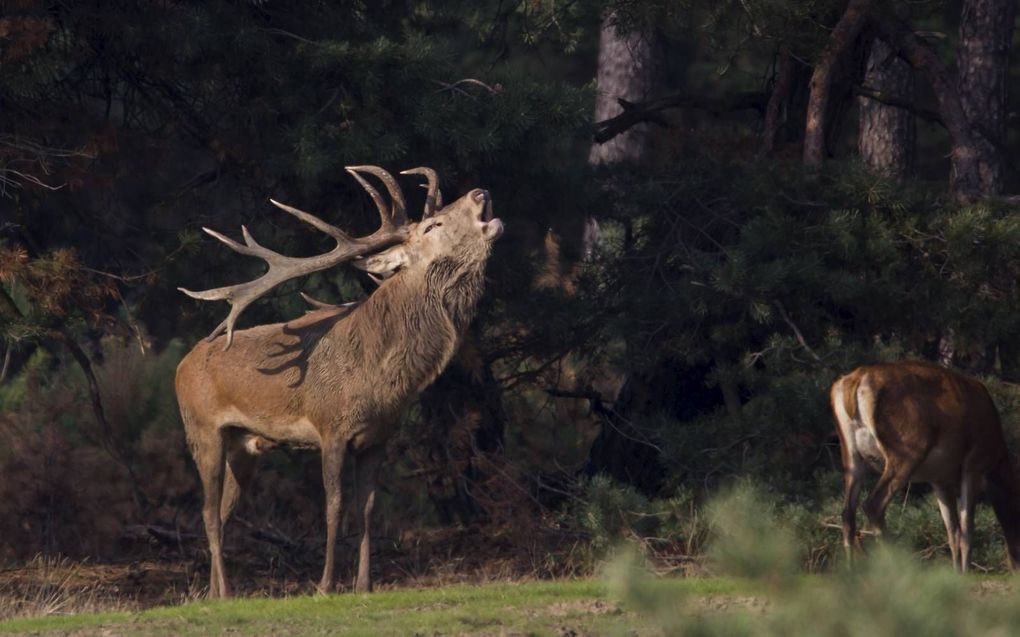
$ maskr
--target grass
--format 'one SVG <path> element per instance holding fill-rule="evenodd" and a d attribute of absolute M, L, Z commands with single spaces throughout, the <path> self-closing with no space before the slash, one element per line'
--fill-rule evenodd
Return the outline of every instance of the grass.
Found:
<path fill-rule="evenodd" d="M 730 576 L 678 579 L 654 577 L 637 549 L 618 550 L 604 570 L 605 580 L 585 579 L 389 590 L 369 595 L 308 596 L 285 598 L 250 597 L 224 602 L 195 602 L 138 612 L 69 613 L 94 606 L 75 604 L 72 578 L 54 576 L 61 603 L 40 605 L 54 615 L 0 622 L 0 634 L 145 636 L 150 635 L 408 635 L 554 635 L 577 637 L 624 635 L 674 637 L 954 637 L 958 635 L 1020 635 L 1020 608 L 1013 600 L 1020 583 L 1016 576 L 962 575 L 951 571 L 947 559 L 923 565 L 917 556 L 890 543 L 871 543 L 866 554 L 858 555 L 851 569 L 841 563 L 826 574 L 807 575 L 802 572 L 803 548 L 789 522 L 753 488 L 738 488 L 709 506 L 713 537 L 707 556 L 714 570 Z M 58 563 L 48 571 L 61 572 Z"/>
<path fill-rule="evenodd" d="M 625 609 L 609 594 L 606 584 L 595 579 L 388 591 L 364 595 L 307 596 L 284 599 L 239 599 L 220 602 L 197 602 L 133 613 L 121 612 L 44 617 L 0 622 L 0 634 L 67 635 L 113 634 L 126 636 L 231 634 L 296 636 L 301 635 L 431 635 L 574 634 L 579 635 L 656 634 L 656 625 Z M 660 584 L 681 597 L 724 597 L 755 592 L 756 584 L 728 578 L 661 579 Z"/>

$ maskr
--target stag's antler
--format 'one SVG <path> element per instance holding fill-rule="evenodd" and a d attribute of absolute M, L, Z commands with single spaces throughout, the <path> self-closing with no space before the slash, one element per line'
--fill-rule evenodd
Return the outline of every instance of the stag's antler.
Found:
<path fill-rule="evenodd" d="M 375 166 L 350 166 L 345 169 L 359 182 L 376 204 L 381 220 L 380 228 L 369 236 L 353 238 L 343 231 L 311 214 L 270 199 L 272 204 L 334 238 L 337 244 L 330 252 L 310 257 L 288 257 L 259 245 L 243 225 L 244 246 L 209 228 L 202 228 L 205 232 L 218 239 L 236 252 L 263 259 L 270 267 L 261 277 L 249 282 L 199 292 L 177 288 L 191 297 L 202 300 L 226 300 L 232 305 L 228 315 L 206 339 L 211 341 L 226 330 L 225 350 L 231 346 L 235 322 L 241 313 L 253 302 L 281 283 L 294 278 L 326 269 L 404 241 L 410 236 L 404 198 L 397 182 L 387 171 Z M 379 193 L 358 172 L 372 174 L 381 180 L 390 194 L 392 204 L 388 209 Z"/>
<path fill-rule="evenodd" d="M 437 173 L 434 169 L 427 167 L 419 167 L 402 171 L 401 174 L 406 175 L 416 174 L 425 176 L 427 180 L 427 193 L 423 218 L 431 217 L 435 212 L 443 207 L 443 203 L 442 194 L 438 187 L 438 177 Z"/>

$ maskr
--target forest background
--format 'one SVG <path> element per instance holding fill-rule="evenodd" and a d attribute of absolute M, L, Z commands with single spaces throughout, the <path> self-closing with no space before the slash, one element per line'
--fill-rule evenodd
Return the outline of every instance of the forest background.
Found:
<path fill-rule="evenodd" d="M 342 166 L 369 162 L 394 171 L 423 164 L 437 168 L 448 199 L 478 185 L 489 189 L 507 229 L 491 258 L 481 309 L 455 361 L 409 413 L 390 448 L 377 515 L 391 582 L 439 570 L 466 576 L 474 569 L 547 576 L 587 573 L 621 539 L 633 540 L 662 571 L 700 572 L 707 529 L 705 499 L 736 482 L 753 482 L 798 534 L 805 569 L 826 570 L 839 558 L 839 451 L 826 398 L 830 382 L 859 363 L 915 357 L 948 364 L 988 381 L 1012 437 L 1016 436 L 1020 373 L 1020 178 L 1016 165 L 1020 69 L 1010 61 L 1017 10 L 1011 0 L 853 0 L 379 1 L 46 2 L 0 1 L 0 561 L 17 565 L 39 554 L 115 564 L 149 560 L 206 568 L 197 476 L 189 460 L 172 388 L 175 365 L 223 316 L 225 308 L 188 299 L 175 288 L 205 289 L 254 278 L 261 264 L 235 255 L 199 232 L 202 225 L 231 233 L 244 223 L 261 241 L 288 255 L 321 252 L 325 239 L 281 215 L 266 199 L 288 202 L 356 232 L 368 228 L 374 213 Z M 317 454 L 275 451 L 265 461 L 228 534 L 229 559 L 246 562 L 239 588 L 255 588 L 260 577 L 288 578 L 300 589 L 321 563 L 322 501 Z M 244 325 L 287 320 L 306 309 L 298 291 L 332 302 L 369 295 L 371 281 L 342 268 L 310 277 L 249 308 Z M 889 514 L 894 533 L 923 557 L 946 553 L 940 519 L 924 489 L 913 488 Z M 981 513 L 978 568 L 1001 569 L 1004 555 L 990 516 Z"/>

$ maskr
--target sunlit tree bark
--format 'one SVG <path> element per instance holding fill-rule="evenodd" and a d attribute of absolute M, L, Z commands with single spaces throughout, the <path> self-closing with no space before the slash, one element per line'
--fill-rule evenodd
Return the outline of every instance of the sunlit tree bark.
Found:
<path fill-rule="evenodd" d="M 595 121 L 602 121 L 620 114 L 623 110 L 617 100 L 621 99 L 631 102 L 647 101 L 655 90 L 659 67 L 659 53 L 655 44 L 655 34 L 646 30 L 618 28 L 616 13 L 609 13 L 604 17 L 601 29 L 598 61 Z M 640 124 L 606 142 L 593 144 L 589 156 L 589 162 L 595 165 L 611 164 L 624 161 L 641 161 L 646 155 L 651 124 Z"/>
<path fill-rule="evenodd" d="M 904 109 L 883 104 L 866 96 L 858 97 L 859 117 L 859 131 L 858 146 L 861 157 L 865 164 L 877 171 L 883 172 L 894 178 L 903 178 L 911 172 L 914 161 L 916 134 L 916 116 Z M 875 90 L 886 96 L 911 103 L 914 92 L 914 82 L 912 70 L 906 62 L 898 58 L 894 50 L 877 38 L 872 44 L 867 61 L 863 84 L 866 88 Z"/>
<path fill-rule="evenodd" d="M 1005 141 L 1007 117 L 1006 109 L 1008 64 L 1016 10 L 1016 0 L 964 0 L 962 9 L 957 64 L 959 71 L 959 92 L 965 114 L 984 147 L 979 162 L 982 195 L 999 194 L 1003 190 L 1004 162 L 1001 149 Z"/>

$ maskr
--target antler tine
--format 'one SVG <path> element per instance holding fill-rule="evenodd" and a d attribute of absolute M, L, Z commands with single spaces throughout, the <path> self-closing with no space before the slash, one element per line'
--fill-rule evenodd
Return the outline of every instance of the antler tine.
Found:
<path fill-rule="evenodd" d="M 273 205 L 307 223 L 340 241 L 350 241 L 351 239 L 349 235 L 340 229 L 323 221 L 316 216 L 270 198 L 269 200 Z"/>
<path fill-rule="evenodd" d="M 366 190 L 376 203 L 381 215 L 384 215 L 385 209 L 378 192 L 373 188 L 357 173 L 362 172 L 374 175 L 381 180 L 386 187 L 390 195 L 392 204 L 389 217 L 394 225 L 399 226 L 407 225 L 408 221 L 406 210 L 406 204 L 400 186 L 391 174 L 378 166 L 368 165 L 361 166 L 348 166 L 344 169 L 353 175 Z"/>
<path fill-rule="evenodd" d="M 257 257 L 268 263 L 268 270 L 261 276 L 249 282 L 202 291 L 194 291 L 183 288 L 177 288 L 189 296 L 201 300 L 225 300 L 232 306 L 228 315 L 207 338 L 210 342 L 226 331 L 225 351 L 231 347 L 236 320 L 249 305 L 275 287 L 293 278 L 323 270 L 385 248 L 407 239 L 409 230 L 406 224 L 406 214 L 402 216 L 405 222 L 395 226 L 393 222 L 401 217 L 387 214 L 380 195 L 352 171 L 379 206 L 382 222 L 381 227 L 371 235 L 353 238 L 343 231 L 311 214 L 273 200 L 274 205 L 334 238 L 337 245 L 329 252 L 309 257 L 288 257 L 264 247 L 255 240 L 246 227 L 242 225 L 243 245 L 214 230 L 202 228 L 206 232 L 240 254 Z"/>
<path fill-rule="evenodd" d="M 392 220 L 384 200 L 378 191 L 354 170 L 346 166 L 345 170 L 353 176 L 359 183 L 371 198 L 377 207 L 382 223 L 384 227 L 392 225 Z"/>
<path fill-rule="evenodd" d="M 442 194 L 438 187 L 438 175 L 436 171 L 429 167 L 418 167 L 400 172 L 404 175 L 422 175 L 426 177 L 427 181 L 427 193 L 425 206 L 423 216 L 425 218 L 432 216 L 438 210 L 442 208 Z"/>
<path fill-rule="evenodd" d="M 300 295 L 308 304 L 317 309 L 335 309 L 346 308 L 357 305 L 362 302 L 359 300 L 338 304 L 332 304 L 321 301 L 303 292 L 299 292 Z"/>

